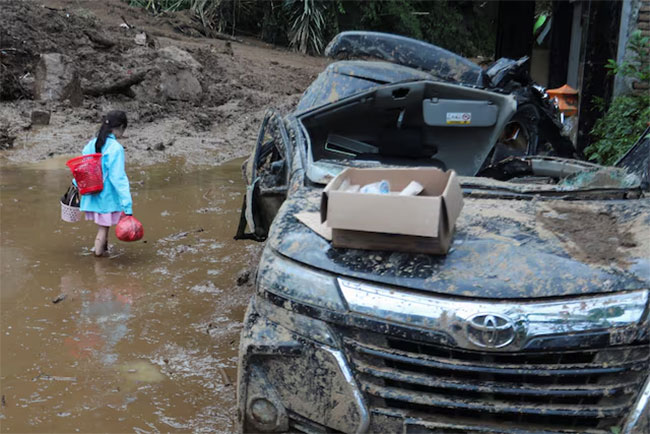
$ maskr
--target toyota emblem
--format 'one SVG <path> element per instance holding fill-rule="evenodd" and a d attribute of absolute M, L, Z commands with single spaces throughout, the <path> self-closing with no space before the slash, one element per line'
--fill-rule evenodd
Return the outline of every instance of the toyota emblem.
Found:
<path fill-rule="evenodd" d="M 512 343 L 515 337 L 515 329 L 513 321 L 506 317 L 498 314 L 489 314 L 481 313 L 473 316 L 468 320 L 467 327 L 467 335 L 470 342 L 479 347 L 486 348 L 499 348 L 504 347 Z"/>

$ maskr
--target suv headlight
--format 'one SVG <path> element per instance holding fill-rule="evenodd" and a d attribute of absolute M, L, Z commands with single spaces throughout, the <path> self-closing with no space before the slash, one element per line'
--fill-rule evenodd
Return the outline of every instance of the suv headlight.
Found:
<path fill-rule="evenodd" d="M 284 298 L 297 301 L 323 309 L 334 311 L 345 312 L 346 308 L 334 276 L 314 270 L 306 266 L 284 258 L 274 253 L 270 247 L 265 247 L 258 270 L 257 281 L 258 291 L 262 292 L 266 291 L 280 296 Z"/>

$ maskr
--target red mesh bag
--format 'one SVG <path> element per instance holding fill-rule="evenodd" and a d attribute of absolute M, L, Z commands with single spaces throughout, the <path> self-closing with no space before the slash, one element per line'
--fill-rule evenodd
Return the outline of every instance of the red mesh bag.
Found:
<path fill-rule="evenodd" d="M 140 240 L 143 236 L 144 232 L 142 224 L 134 217 L 123 214 L 120 220 L 116 226 L 115 232 L 117 237 L 119 240 L 128 242 Z"/>
<path fill-rule="evenodd" d="M 96 153 L 73 158 L 65 164 L 69 167 L 76 182 L 81 195 L 95 193 L 102 191 L 103 187 L 103 181 L 101 160 L 102 154 L 100 153 Z"/>

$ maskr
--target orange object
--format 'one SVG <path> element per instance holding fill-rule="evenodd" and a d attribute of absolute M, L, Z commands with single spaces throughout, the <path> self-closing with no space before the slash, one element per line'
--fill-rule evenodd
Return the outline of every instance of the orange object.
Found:
<path fill-rule="evenodd" d="M 557 101 L 559 110 L 566 116 L 573 116 L 578 114 L 578 91 L 566 84 L 561 87 L 554 89 L 545 90 L 551 99 L 555 98 Z"/>

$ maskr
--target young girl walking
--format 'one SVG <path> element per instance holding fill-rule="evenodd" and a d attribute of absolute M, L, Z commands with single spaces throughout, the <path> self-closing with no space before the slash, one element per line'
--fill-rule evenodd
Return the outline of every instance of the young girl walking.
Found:
<path fill-rule="evenodd" d="M 116 140 L 122 136 L 127 126 L 127 120 L 126 113 L 122 111 L 110 111 L 103 119 L 97 137 L 89 141 L 82 151 L 82 155 L 102 153 L 103 188 L 101 192 L 81 195 L 80 210 L 85 212 L 86 220 L 93 221 L 99 226 L 93 251 L 96 256 L 102 256 L 108 247 L 108 234 L 110 226 L 118 224 L 122 212 L 128 215 L 132 215 L 132 201 L 129 182 L 125 170 L 124 147 Z"/>

